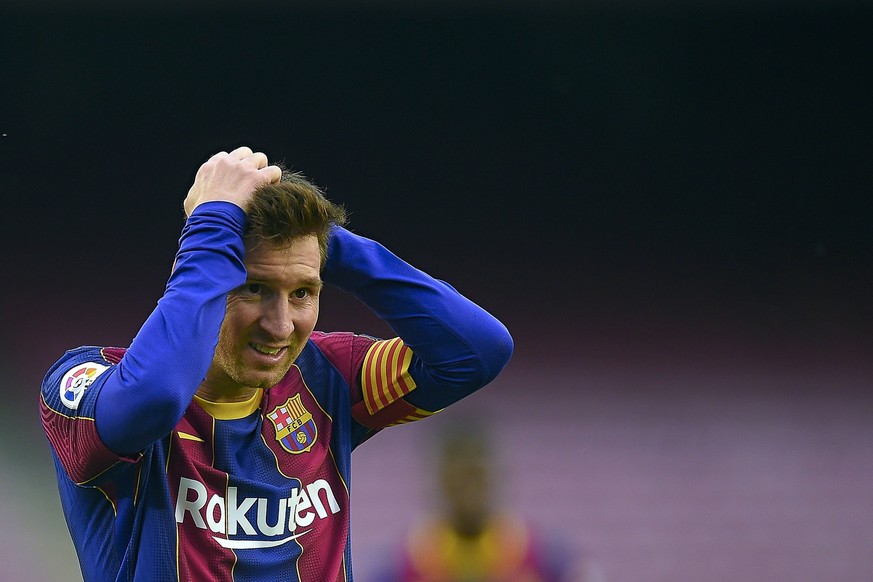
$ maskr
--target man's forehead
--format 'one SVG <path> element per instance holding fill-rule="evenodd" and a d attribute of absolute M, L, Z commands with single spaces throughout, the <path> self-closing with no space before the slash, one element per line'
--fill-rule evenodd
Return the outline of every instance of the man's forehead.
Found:
<path fill-rule="evenodd" d="M 268 241 L 247 241 L 244 263 L 250 276 L 261 274 L 265 276 L 283 276 L 289 274 L 311 279 L 318 279 L 320 268 L 320 253 L 317 238 L 312 236 L 294 238 L 290 243 L 278 244 Z"/>
<path fill-rule="evenodd" d="M 289 240 L 266 238 L 257 238 L 249 236 L 245 237 L 243 241 L 246 252 L 259 251 L 263 252 L 282 251 L 292 248 L 307 249 L 314 247 L 319 248 L 318 237 L 314 234 L 307 234 L 294 237 Z"/>

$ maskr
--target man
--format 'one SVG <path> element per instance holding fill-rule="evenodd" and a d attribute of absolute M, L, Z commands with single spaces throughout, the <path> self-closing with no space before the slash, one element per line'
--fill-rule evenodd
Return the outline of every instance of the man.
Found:
<path fill-rule="evenodd" d="M 448 427 L 437 441 L 433 481 L 436 502 L 433 513 L 422 516 L 410 527 L 397 552 L 391 552 L 392 559 L 379 561 L 373 580 L 380 582 L 604 582 L 599 567 L 555 532 L 545 531 L 501 500 L 505 481 L 498 472 L 496 454 L 490 436 L 480 426 L 472 428 Z"/>
<path fill-rule="evenodd" d="M 166 291 L 128 349 L 84 347 L 67 352 L 48 372 L 41 388 L 41 417 L 54 457 L 62 504 L 85 580 L 286 581 L 316 582 L 352 580 L 349 532 L 350 452 L 381 428 L 426 417 L 490 382 L 508 361 L 513 342 L 502 324 L 447 285 L 406 264 L 377 243 L 343 229 L 344 213 L 303 177 L 269 164 L 266 155 L 244 147 L 214 155 L 199 170 L 183 205 L 188 216 Z M 331 283 L 362 300 L 399 335 L 383 341 L 355 334 L 315 332 L 322 283 Z"/>

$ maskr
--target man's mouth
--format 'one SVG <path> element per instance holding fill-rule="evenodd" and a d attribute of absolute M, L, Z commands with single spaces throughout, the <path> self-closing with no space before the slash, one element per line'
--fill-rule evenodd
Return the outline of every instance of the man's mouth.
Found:
<path fill-rule="evenodd" d="M 285 347 L 273 347 L 257 344 L 252 343 L 248 345 L 251 347 L 251 348 L 259 353 L 270 356 L 274 356 L 279 355 L 282 351 L 286 349 Z"/>

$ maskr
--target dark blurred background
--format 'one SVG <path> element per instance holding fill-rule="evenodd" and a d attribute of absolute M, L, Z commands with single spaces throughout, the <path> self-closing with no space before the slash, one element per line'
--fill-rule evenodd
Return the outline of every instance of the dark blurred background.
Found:
<path fill-rule="evenodd" d="M 870 197 L 873 180 L 873 5 L 868 2 L 617 1 L 613 2 L 249 2 L 112 3 L 8 0 L 0 10 L 0 178 L 5 282 L 2 287 L 0 454 L 0 571 L 7 580 L 76 579 L 75 559 L 60 515 L 48 452 L 35 411 L 41 375 L 63 350 L 81 344 L 126 345 L 162 293 L 182 224 L 181 203 L 199 164 L 216 151 L 247 144 L 307 174 L 351 211 L 351 227 L 460 289 L 501 318 L 516 337 L 516 356 L 499 381 L 457 408 L 483 415 L 505 439 L 506 489 L 520 507 L 598 559 L 608 580 L 863 580 L 873 571 L 873 439 L 870 350 L 873 345 L 873 204 Z M 426 502 L 427 475 L 415 466 L 438 419 L 378 436 L 357 454 L 353 551 L 360 580 Z M 330 290 L 323 299 L 321 328 L 386 333 L 365 309 Z"/>

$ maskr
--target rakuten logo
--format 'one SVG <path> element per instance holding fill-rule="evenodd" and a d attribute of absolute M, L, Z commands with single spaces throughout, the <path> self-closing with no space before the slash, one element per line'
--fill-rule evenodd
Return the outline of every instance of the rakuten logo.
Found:
<path fill-rule="evenodd" d="M 239 549 L 275 547 L 308 533 L 309 529 L 297 533 L 297 527 L 308 528 L 318 518 L 323 519 L 340 511 L 340 507 L 328 482 L 320 479 L 304 488 L 292 488 L 290 497 L 276 500 L 264 498 L 246 497 L 239 499 L 236 487 L 228 487 L 226 499 L 214 493 L 210 498 L 206 486 L 199 481 L 181 477 L 175 511 L 176 522 L 182 524 L 188 514 L 196 527 L 235 537 L 240 531 L 247 536 L 270 537 L 275 539 L 235 540 L 212 536 L 224 548 Z M 254 526 L 249 519 L 250 512 L 256 505 L 256 513 Z"/>

